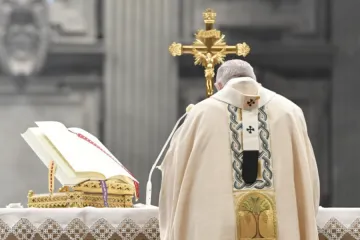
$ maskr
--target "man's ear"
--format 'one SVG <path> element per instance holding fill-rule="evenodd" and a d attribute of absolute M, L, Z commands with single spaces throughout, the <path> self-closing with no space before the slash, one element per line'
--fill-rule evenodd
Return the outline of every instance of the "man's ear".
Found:
<path fill-rule="evenodd" d="M 215 83 L 214 85 L 217 90 L 218 91 L 222 89 L 223 88 L 223 84 L 220 82 Z"/>

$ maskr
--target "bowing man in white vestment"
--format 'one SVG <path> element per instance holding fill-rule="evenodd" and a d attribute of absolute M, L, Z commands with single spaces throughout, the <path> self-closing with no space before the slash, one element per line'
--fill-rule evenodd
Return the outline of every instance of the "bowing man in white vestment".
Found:
<path fill-rule="evenodd" d="M 297 105 L 284 97 L 261 86 L 257 81 L 252 68 L 247 62 L 240 60 L 232 60 L 226 62 L 219 68 L 215 86 L 219 91 L 211 97 L 197 104 L 192 108 L 183 124 L 174 136 L 161 168 L 162 172 L 162 184 L 160 196 L 160 232 L 162 240 L 246 240 L 250 239 L 285 240 L 318 240 L 316 217 L 319 205 L 319 181 L 317 165 L 309 138 L 303 112 Z"/>

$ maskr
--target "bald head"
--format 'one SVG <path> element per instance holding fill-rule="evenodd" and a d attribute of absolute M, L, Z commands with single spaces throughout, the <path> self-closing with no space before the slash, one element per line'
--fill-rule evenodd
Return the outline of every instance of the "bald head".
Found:
<path fill-rule="evenodd" d="M 215 85 L 218 90 L 219 90 L 230 80 L 234 78 L 243 77 L 248 77 L 252 78 L 256 81 L 256 77 L 252 67 L 248 62 L 242 60 L 236 59 L 234 60 L 230 60 L 223 63 L 219 68 L 217 72 Z"/>

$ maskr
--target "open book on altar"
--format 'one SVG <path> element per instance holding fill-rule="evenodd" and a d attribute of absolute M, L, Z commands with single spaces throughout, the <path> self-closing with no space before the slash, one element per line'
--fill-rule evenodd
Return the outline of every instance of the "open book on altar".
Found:
<path fill-rule="evenodd" d="M 96 137 L 82 129 L 78 128 L 68 128 L 61 123 L 49 121 L 43 122 L 36 122 L 37 127 L 28 128 L 26 132 L 21 135 L 45 165 L 48 167 L 51 161 L 55 161 L 56 167 L 55 176 L 63 186 L 72 186 L 87 180 L 97 180 L 118 179 L 135 187 L 136 191 L 136 195 L 138 195 L 138 181 L 132 175 L 111 153 Z"/>

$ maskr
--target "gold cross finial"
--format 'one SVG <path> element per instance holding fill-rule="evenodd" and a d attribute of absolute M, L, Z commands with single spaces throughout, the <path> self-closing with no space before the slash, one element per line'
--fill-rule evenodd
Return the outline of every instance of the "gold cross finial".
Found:
<path fill-rule="evenodd" d="M 213 94 L 213 81 L 215 74 L 214 69 L 215 65 L 223 63 L 226 55 L 230 54 L 234 54 L 244 57 L 248 55 L 250 51 L 250 47 L 244 42 L 235 46 L 227 46 L 225 40 L 225 36 L 218 30 L 214 29 L 214 25 L 216 20 L 216 13 L 211 9 L 207 9 L 203 14 L 203 18 L 205 23 L 206 29 L 204 30 L 198 30 L 195 36 L 195 40 L 192 45 L 183 45 L 179 43 L 172 43 L 169 49 L 172 56 L 180 56 L 184 54 L 190 54 L 194 55 L 195 61 L 195 65 L 201 65 L 205 68 L 206 88 L 206 92 L 208 98 Z"/>

